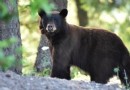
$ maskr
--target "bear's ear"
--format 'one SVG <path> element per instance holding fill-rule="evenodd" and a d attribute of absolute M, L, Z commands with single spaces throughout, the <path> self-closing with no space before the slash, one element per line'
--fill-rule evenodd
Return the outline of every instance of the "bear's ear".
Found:
<path fill-rule="evenodd" d="M 66 9 L 62 9 L 60 13 L 60 15 L 64 18 L 67 16 L 68 12 L 68 10 Z"/>
<path fill-rule="evenodd" d="M 43 10 L 41 8 L 38 12 L 39 16 L 42 17 L 46 15 L 46 12 Z"/>

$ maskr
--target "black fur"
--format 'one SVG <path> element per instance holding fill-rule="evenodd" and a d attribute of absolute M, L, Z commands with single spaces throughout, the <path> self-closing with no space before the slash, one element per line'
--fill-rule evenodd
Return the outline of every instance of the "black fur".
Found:
<path fill-rule="evenodd" d="M 111 77 L 117 73 L 114 72 L 114 68 L 119 67 L 120 71 L 119 72 L 119 77 L 123 83 L 125 83 L 123 70 L 125 69 L 127 73 L 129 81 L 130 79 L 130 58 L 129 53 L 127 49 L 124 45 L 120 38 L 116 35 L 106 30 L 93 28 L 86 28 L 73 25 L 67 24 L 65 18 L 67 15 L 68 11 L 64 8 L 60 13 L 52 12 L 48 17 L 46 14 L 46 17 L 44 11 L 39 12 L 39 14 L 41 18 L 40 24 L 41 32 L 46 35 L 50 42 L 50 47 L 53 60 L 53 65 L 51 77 L 56 77 L 61 78 L 70 79 L 70 66 L 74 65 L 79 67 L 90 74 L 91 78 L 91 81 L 94 81 L 100 83 L 107 83 L 110 77 Z M 56 26 L 56 31 L 54 32 L 47 32 L 46 28 L 46 24 L 50 23 L 48 22 L 54 22 Z M 44 12 L 44 13 L 40 13 L 43 12 Z"/>

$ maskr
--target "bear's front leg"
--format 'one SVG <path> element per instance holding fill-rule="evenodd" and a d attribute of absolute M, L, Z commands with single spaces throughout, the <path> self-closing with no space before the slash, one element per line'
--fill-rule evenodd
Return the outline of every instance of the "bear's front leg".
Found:
<path fill-rule="evenodd" d="M 62 64 L 58 65 L 59 64 L 53 64 L 52 73 L 51 72 L 51 77 L 55 77 L 63 79 L 67 79 L 70 80 L 71 79 L 70 76 L 70 66 L 67 67 L 66 65 L 64 68 Z"/>
<path fill-rule="evenodd" d="M 63 79 L 67 79 L 70 80 L 71 78 L 70 77 L 70 73 L 71 59 L 71 53 L 70 44 L 68 47 L 68 43 L 66 43 L 65 41 L 61 43 L 51 50 L 52 54 L 52 66 L 53 64 L 52 68 L 51 77 L 55 77 Z"/>
<path fill-rule="evenodd" d="M 55 77 L 63 79 L 68 79 L 69 81 L 70 77 L 70 60 L 69 53 L 64 53 L 63 51 L 65 50 L 58 49 L 60 50 L 56 50 L 54 51 L 52 59 L 53 59 L 53 65 L 51 75 L 51 77 Z"/>

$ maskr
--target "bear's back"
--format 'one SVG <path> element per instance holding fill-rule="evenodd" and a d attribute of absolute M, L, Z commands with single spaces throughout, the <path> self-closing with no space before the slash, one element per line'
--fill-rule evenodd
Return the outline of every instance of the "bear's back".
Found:
<path fill-rule="evenodd" d="M 97 58 L 93 56 L 96 56 L 102 55 L 107 56 L 113 54 L 111 58 L 113 58 L 113 55 L 116 55 L 114 56 L 118 58 L 115 60 L 119 60 L 122 55 L 128 53 L 128 50 L 127 49 L 120 38 L 115 34 L 109 31 L 103 29 L 87 28 L 77 26 L 73 25 L 70 25 L 69 31 L 70 31 L 72 38 L 71 38 L 73 50 L 74 51 L 72 56 L 73 56 L 73 60 L 79 61 L 77 60 L 81 59 L 83 61 L 87 61 L 82 59 L 90 58 L 88 59 Z M 85 62 L 81 63 L 84 64 L 85 64 Z M 82 65 L 85 66 L 87 65 Z"/>
<path fill-rule="evenodd" d="M 115 34 L 107 30 L 94 28 L 89 28 L 81 27 L 73 25 L 70 25 L 70 26 L 69 30 L 70 28 L 70 33 L 72 33 L 72 34 L 73 39 L 78 39 L 76 40 L 81 42 L 81 44 L 87 44 L 89 43 L 91 45 L 93 43 L 100 45 L 102 46 L 100 47 L 107 45 L 105 46 L 113 45 L 113 47 L 116 46 L 116 47 L 118 46 L 120 47 L 119 50 L 122 46 L 122 48 L 125 47 L 121 39 Z"/>

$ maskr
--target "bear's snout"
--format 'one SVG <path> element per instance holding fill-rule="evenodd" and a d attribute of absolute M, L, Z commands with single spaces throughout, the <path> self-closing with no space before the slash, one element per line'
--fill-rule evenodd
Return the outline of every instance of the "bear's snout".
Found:
<path fill-rule="evenodd" d="M 53 30 L 53 26 L 51 25 L 49 25 L 48 28 L 49 31 Z"/>
<path fill-rule="evenodd" d="M 51 23 L 52 24 L 47 24 L 46 30 L 49 32 L 53 32 L 57 29 L 56 28 L 55 24 Z"/>

